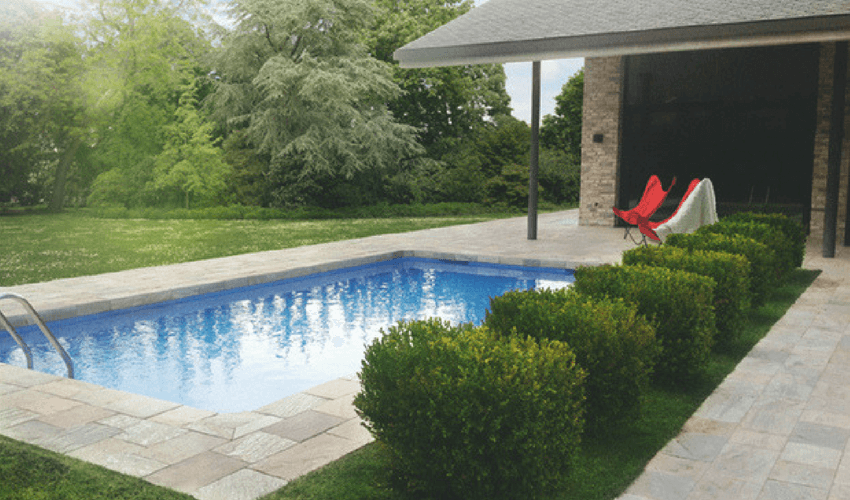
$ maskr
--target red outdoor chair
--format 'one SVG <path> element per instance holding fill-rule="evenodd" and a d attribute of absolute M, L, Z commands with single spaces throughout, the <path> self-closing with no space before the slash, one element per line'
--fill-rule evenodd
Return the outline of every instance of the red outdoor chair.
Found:
<path fill-rule="evenodd" d="M 619 217 L 629 224 L 637 226 L 644 235 L 642 242 L 644 243 L 648 232 L 657 239 L 652 230 L 648 228 L 649 219 L 658 209 L 662 204 L 670 190 L 675 184 L 676 180 L 675 176 L 670 185 L 666 191 L 662 187 L 660 179 L 655 175 L 651 175 L 641 199 L 636 207 L 623 211 L 613 206 L 613 212 Z M 631 236 L 630 231 L 631 227 L 627 227 L 623 238 Z M 632 241 L 636 244 L 641 244 L 636 240 L 632 237 Z"/>
<path fill-rule="evenodd" d="M 649 221 L 644 225 L 639 225 L 639 229 L 643 235 L 655 241 L 660 241 L 660 239 L 654 231 L 661 225 L 667 222 L 675 216 L 685 201 L 701 181 L 695 177 L 690 183 L 684 195 L 681 199 L 679 204 L 672 214 L 667 218 L 662 221 L 657 222 Z"/>

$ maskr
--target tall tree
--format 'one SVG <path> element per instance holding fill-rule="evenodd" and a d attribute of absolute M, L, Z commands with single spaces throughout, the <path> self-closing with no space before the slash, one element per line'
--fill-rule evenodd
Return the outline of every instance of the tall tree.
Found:
<path fill-rule="evenodd" d="M 372 54 L 380 60 L 393 64 L 395 79 L 404 93 L 402 97 L 391 102 L 389 108 L 399 120 L 422 130 L 421 143 L 437 158 L 457 146 L 459 142 L 469 137 L 475 127 L 496 116 L 510 114 L 510 99 L 505 90 L 505 74 L 502 65 L 492 64 L 419 69 L 401 69 L 392 57 L 394 51 L 470 10 L 473 4 L 472 0 L 374 0 L 377 7 L 376 26 L 364 30 L 364 38 Z"/>
<path fill-rule="evenodd" d="M 204 13 L 205 2 L 201 0 L 89 0 L 93 14 L 87 25 L 89 43 L 92 47 L 90 89 L 95 95 L 98 112 L 96 152 L 92 159 L 106 177 L 95 185 L 92 201 L 109 201 L 127 204 L 144 204 L 157 202 L 157 187 L 153 177 L 155 163 L 167 144 L 169 127 L 178 116 L 176 112 L 185 87 L 208 72 L 208 61 L 211 50 L 210 37 L 211 24 Z M 122 182 L 131 189 L 102 191 L 107 186 L 115 186 Z M 122 192 L 126 197 L 117 199 Z"/>
<path fill-rule="evenodd" d="M 543 119 L 540 134 L 541 144 L 545 147 L 564 152 L 576 161 L 580 161 L 581 151 L 582 114 L 583 104 L 584 74 L 582 69 L 570 78 L 563 86 L 561 92 L 555 99 L 556 103 L 554 115 L 546 115 Z"/>
<path fill-rule="evenodd" d="M 204 120 L 199 112 L 195 86 L 191 85 L 186 88 L 176 111 L 176 120 L 165 129 L 166 139 L 165 147 L 156 160 L 154 172 L 154 185 L 162 191 L 176 190 L 183 198 L 185 208 L 190 208 L 190 202 L 193 198 L 197 201 L 209 203 L 225 190 L 225 180 L 230 173 L 230 167 L 224 162 L 222 150 L 216 146 L 216 142 L 213 138 L 213 124 Z"/>
<path fill-rule="evenodd" d="M 0 201 L 16 198 L 35 203 L 42 195 L 50 195 L 50 209 L 61 210 L 64 203 L 65 182 L 78 150 L 86 135 L 85 102 L 82 80 L 85 66 L 81 41 L 58 14 L 44 11 L 30 2 L 23 0 L 13 9 L 7 7 L 0 11 L 0 122 L 0 171 L 4 180 L 0 188 Z"/>
<path fill-rule="evenodd" d="M 275 195 L 279 204 L 300 204 L 321 192 L 325 184 L 361 176 L 376 178 L 371 174 L 392 171 L 406 160 L 420 153 L 414 128 L 397 123 L 385 105 L 399 95 L 398 86 L 393 82 L 389 66 L 370 57 L 360 42 L 360 29 L 372 20 L 372 8 L 366 0 L 297 0 L 282 2 L 263 0 L 235 0 L 232 4 L 236 27 L 227 39 L 217 69 L 217 87 L 210 101 L 216 115 L 229 131 L 243 131 L 248 142 L 270 160 L 268 176 L 275 184 Z"/>

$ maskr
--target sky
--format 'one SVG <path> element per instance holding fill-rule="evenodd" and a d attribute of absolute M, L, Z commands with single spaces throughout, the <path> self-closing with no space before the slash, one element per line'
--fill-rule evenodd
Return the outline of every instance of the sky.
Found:
<path fill-rule="evenodd" d="M 541 68 L 541 118 L 546 115 L 554 113 L 555 103 L 554 99 L 560 92 L 562 87 L 572 75 L 582 68 L 585 61 L 581 58 L 542 61 Z M 509 63 L 504 65 L 506 74 L 506 90 L 510 97 L 514 117 L 529 123 L 531 119 L 532 69 L 532 62 L 524 63 Z M 36 0 L 46 5 L 74 8 L 79 5 L 76 0 Z M 486 0 L 475 0 L 476 5 L 483 4 Z"/>

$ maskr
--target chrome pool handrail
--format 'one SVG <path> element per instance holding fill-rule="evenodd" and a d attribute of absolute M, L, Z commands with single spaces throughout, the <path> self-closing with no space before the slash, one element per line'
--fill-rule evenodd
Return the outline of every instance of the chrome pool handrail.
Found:
<path fill-rule="evenodd" d="M 29 302 L 23 297 L 13 293 L 8 292 L 4 293 L 0 293 L 0 301 L 7 299 L 14 300 L 22 305 L 28 312 L 40 329 L 63 359 L 67 369 L 68 378 L 73 379 L 74 375 L 73 364 L 70 357 L 49 329 L 44 321 Z M 22 349 L 27 360 L 27 368 L 33 369 L 32 355 L 31 351 L 27 345 L 16 331 L 9 320 L 0 312 L 0 326 L 2 326 L 7 330 Z"/>

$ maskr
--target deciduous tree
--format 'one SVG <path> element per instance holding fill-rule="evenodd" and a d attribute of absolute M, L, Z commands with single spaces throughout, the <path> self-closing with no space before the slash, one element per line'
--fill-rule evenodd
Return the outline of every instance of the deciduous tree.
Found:
<path fill-rule="evenodd" d="M 277 202 L 281 204 L 300 204 L 321 193 L 324 184 L 362 176 L 372 179 L 373 172 L 391 172 L 422 151 L 416 141 L 416 129 L 395 121 L 385 105 L 399 95 L 398 86 L 393 82 L 389 66 L 369 56 L 360 41 L 360 29 L 372 20 L 372 7 L 366 0 L 295 0 L 284 2 L 264 0 L 235 0 L 232 5 L 236 26 L 226 40 L 216 72 L 218 80 L 211 102 L 216 116 L 230 131 L 241 130 L 258 153 L 270 159 L 269 178 L 273 180 Z"/>

